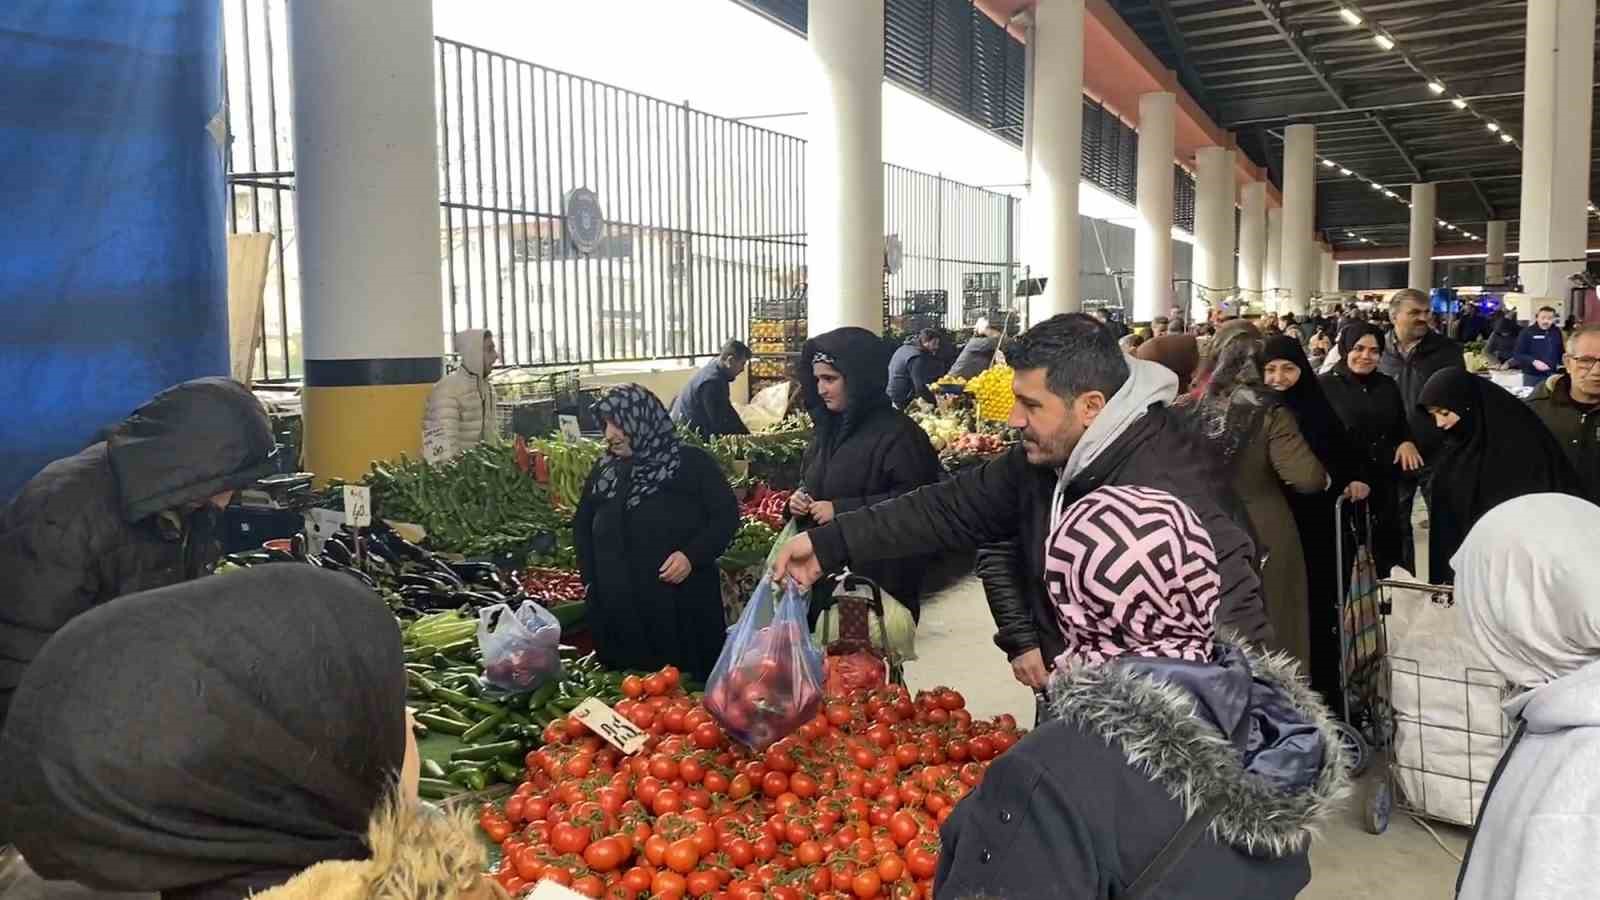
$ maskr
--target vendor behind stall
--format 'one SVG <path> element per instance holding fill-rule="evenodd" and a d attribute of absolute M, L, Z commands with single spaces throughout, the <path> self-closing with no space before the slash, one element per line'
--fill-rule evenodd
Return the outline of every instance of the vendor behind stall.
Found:
<path fill-rule="evenodd" d="M 962 347 L 960 352 L 948 373 L 949 377 L 971 378 L 988 369 L 992 364 L 997 353 L 1002 335 L 1000 329 L 993 327 L 987 318 L 980 318 L 975 323 L 973 335 Z"/>
<path fill-rule="evenodd" d="M 675 399 L 670 413 L 674 423 L 687 426 L 702 437 L 708 438 L 724 435 L 742 435 L 750 433 L 732 403 L 730 387 L 743 371 L 752 356 L 750 348 L 740 341 L 730 340 L 723 347 L 718 357 L 696 372 Z"/>
<path fill-rule="evenodd" d="M 0 679 L 0 724 L 25 669 L 53 634 L 76 617 L 119 596 L 189 580 L 209 572 L 220 556 L 219 510 L 230 502 L 234 492 L 275 471 L 274 442 L 269 420 L 257 399 L 242 385 L 224 377 L 190 380 L 161 392 L 95 443 L 73 456 L 52 462 L 30 480 L 0 513 Z"/>
<path fill-rule="evenodd" d="M 496 415 L 494 390 L 488 376 L 498 358 L 493 332 L 482 329 L 469 329 L 457 333 L 455 344 L 461 363 L 460 367 L 446 376 L 435 385 L 429 396 L 423 421 L 423 455 L 430 462 L 443 462 L 480 443 L 493 439 L 497 434 L 498 423 Z"/>
<path fill-rule="evenodd" d="M 587 616 L 600 660 L 612 669 L 656 669 L 671 664 L 702 681 L 717 662 L 726 628 L 717 563 L 739 527 L 738 503 L 724 475 L 710 454 L 680 442 L 666 409 L 653 393 L 634 383 L 610 389 L 594 407 L 604 424 L 608 453 L 591 470 L 576 513 L 575 535 L 581 572 L 588 591 Z"/>
<path fill-rule="evenodd" d="M 938 458 L 924 429 L 891 405 L 884 389 L 883 343 L 871 332 L 858 328 L 840 328 L 805 342 L 795 376 L 816 429 L 802 460 L 802 486 L 791 497 L 790 511 L 807 527 L 826 524 L 839 515 L 876 504 L 939 480 L 941 471 Z M 922 574 L 928 560 L 917 556 L 853 567 L 854 573 L 872 579 L 913 613 L 919 615 Z M 825 605 L 831 591 L 823 585 L 814 594 L 813 611 Z"/>

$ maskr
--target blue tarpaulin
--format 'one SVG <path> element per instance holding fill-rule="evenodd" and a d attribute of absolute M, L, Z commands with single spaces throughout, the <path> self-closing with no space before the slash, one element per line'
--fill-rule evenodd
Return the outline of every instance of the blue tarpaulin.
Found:
<path fill-rule="evenodd" d="M 0 3 L 0 313 L 0 505 L 50 460 L 76 452 L 154 393 L 182 379 L 228 373 L 222 102 L 221 10 L 217 0 L 5 0 Z"/>

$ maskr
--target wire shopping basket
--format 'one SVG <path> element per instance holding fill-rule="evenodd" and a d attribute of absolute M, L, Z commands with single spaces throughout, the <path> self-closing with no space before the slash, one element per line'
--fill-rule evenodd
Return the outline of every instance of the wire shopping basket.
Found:
<path fill-rule="evenodd" d="M 1498 672 L 1473 665 L 1392 653 L 1388 622 L 1403 591 L 1441 611 L 1454 608 L 1453 587 L 1416 581 L 1377 578 L 1370 545 L 1370 515 L 1364 510 L 1347 522 L 1343 498 L 1336 505 L 1336 546 L 1339 554 L 1341 730 L 1354 759 L 1353 774 L 1358 775 L 1377 758 L 1387 762 L 1382 777 L 1365 783 L 1361 800 L 1365 823 L 1370 833 L 1383 834 L 1395 809 L 1422 818 L 1470 827 L 1510 731 L 1500 706 L 1509 690 Z M 1356 537 L 1351 557 L 1344 556 L 1346 536 Z M 1347 580 L 1342 561 L 1352 559 Z"/>

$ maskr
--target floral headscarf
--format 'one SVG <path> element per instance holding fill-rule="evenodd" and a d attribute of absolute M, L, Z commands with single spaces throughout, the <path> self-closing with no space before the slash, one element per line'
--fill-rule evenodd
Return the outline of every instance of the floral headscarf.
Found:
<path fill-rule="evenodd" d="M 681 464 L 680 443 L 667 410 L 656 395 L 639 384 L 624 384 L 608 390 L 595 405 L 595 411 L 600 418 L 619 427 L 630 440 L 633 456 L 626 460 L 607 455 L 601 462 L 594 490 L 596 495 L 609 499 L 615 498 L 625 480 L 630 484 L 626 507 L 635 508 L 645 499 L 661 490 L 677 473 Z"/>
<path fill-rule="evenodd" d="M 1215 637 L 1214 617 L 1220 600 L 1220 579 L 1213 543 L 1195 512 L 1177 498 L 1160 490 L 1128 486 L 1107 486 L 1096 489 L 1067 507 L 1046 546 L 1045 581 L 1067 647 L 1055 663 L 1059 670 L 1075 660 L 1098 666 L 1122 656 L 1208 661 Z"/>

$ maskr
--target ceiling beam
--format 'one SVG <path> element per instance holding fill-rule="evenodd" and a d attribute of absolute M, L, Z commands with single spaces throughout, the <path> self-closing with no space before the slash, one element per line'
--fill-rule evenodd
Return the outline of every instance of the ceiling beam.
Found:
<path fill-rule="evenodd" d="M 1174 17 L 1168 0 L 1151 0 L 1151 4 L 1155 9 L 1159 17 L 1168 42 L 1178 62 L 1179 72 L 1188 83 L 1188 87 L 1208 113 L 1215 115 L 1215 106 L 1199 73 L 1190 60 L 1185 38 Z"/>
<path fill-rule="evenodd" d="M 1380 114 L 1375 112 L 1370 114 L 1370 118 L 1384 136 L 1394 148 L 1406 166 L 1414 176 L 1417 182 L 1421 182 L 1425 180 L 1422 172 L 1411 155 Z"/>

